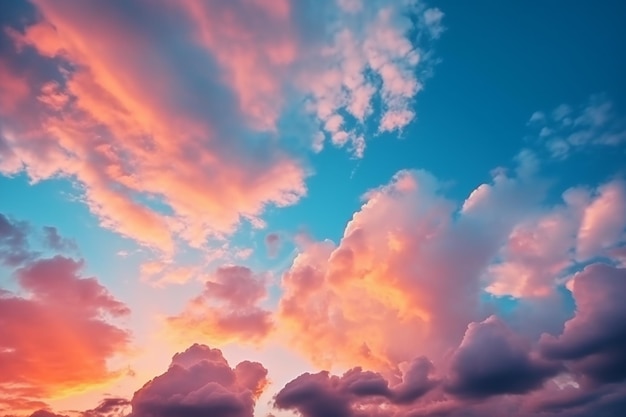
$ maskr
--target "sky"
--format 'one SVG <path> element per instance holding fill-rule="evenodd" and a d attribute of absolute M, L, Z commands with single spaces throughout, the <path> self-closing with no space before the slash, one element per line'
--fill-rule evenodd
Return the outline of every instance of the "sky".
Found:
<path fill-rule="evenodd" d="M 273 0 L 133 0 L 127 1 L 17 0 L 0 4 L 0 416 L 9 417 L 547 417 L 618 416 L 626 407 L 626 35 L 624 1 L 597 1 Z"/>

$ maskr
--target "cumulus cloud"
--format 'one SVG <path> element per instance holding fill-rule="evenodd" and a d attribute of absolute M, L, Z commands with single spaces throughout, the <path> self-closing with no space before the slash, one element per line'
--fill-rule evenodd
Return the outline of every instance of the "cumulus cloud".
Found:
<path fill-rule="evenodd" d="M 459 396 L 474 397 L 484 397 L 500 394 L 522 394 L 541 387 L 542 383 L 548 378 L 557 374 L 560 369 L 558 364 L 547 362 L 531 351 L 530 342 L 523 339 L 517 335 L 495 316 L 491 316 L 482 322 L 470 324 L 459 347 L 452 356 L 450 373 L 446 384 L 449 391 Z"/>
<path fill-rule="evenodd" d="M 29 229 L 28 224 L 24 222 L 15 221 L 0 213 L 0 262 L 9 266 L 16 266 L 21 264 L 32 256 L 27 243 Z"/>
<path fill-rule="evenodd" d="M 596 381 L 605 382 L 622 381 L 626 376 L 626 359 L 623 352 L 626 348 L 626 309 L 623 301 L 626 294 L 626 269 L 598 263 L 586 267 L 583 271 L 576 274 L 573 280 L 573 293 L 577 307 L 575 316 L 565 323 L 561 336 L 544 335 L 541 340 L 541 349 L 547 357 L 570 361 L 572 370 Z"/>
<path fill-rule="evenodd" d="M 626 237 L 626 185 L 623 181 L 615 180 L 599 188 L 593 199 L 585 209 L 577 238 L 578 242 L 577 253 L 578 257 L 584 260 L 596 255 L 605 253 L 607 249 L 612 249 Z"/>
<path fill-rule="evenodd" d="M 418 2 L 371 2 L 367 4 L 375 11 L 364 12 L 357 6 L 358 2 L 340 2 L 341 6 L 351 13 L 348 17 L 343 16 L 341 28 L 331 33 L 329 43 L 311 65 L 312 70 L 301 75 L 300 88 L 310 96 L 310 108 L 319 121 L 321 128 L 333 145 L 340 147 L 349 144 L 355 157 L 363 156 L 366 144 L 364 133 L 370 133 L 366 125 L 372 122 L 376 101 L 380 100 L 380 116 L 376 122 L 377 132 L 400 131 L 412 122 L 416 116 L 412 106 L 414 98 L 422 88 L 423 80 L 420 75 L 431 64 L 420 47 L 412 41 L 415 31 L 426 37 L 437 38 L 443 31 L 442 20 L 443 14 L 438 8 L 426 9 Z"/>
<path fill-rule="evenodd" d="M 557 284 L 556 278 L 561 276 L 574 262 L 574 253 L 577 246 L 577 240 L 584 213 L 589 203 L 589 190 L 582 188 L 572 188 L 561 194 L 562 201 L 548 209 L 542 209 L 530 214 L 524 219 L 514 226 L 507 238 L 506 244 L 499 250 L 498 261 L 491 264 L 484 275 L 489 284 L 485 290 L 499 296 L 530 297 L 548 297 L 552 295 Z"/>
<path fill-rule="evenodd" d="M 148 382 L 135 393 L 131 401 L 132 411 L 129 417 L 160 417 L 185 416 L 252 417 L 255 402 L 267 383 L 267 370 L 259 363 L 246 361 L 239 363 L 235 368 L 230 367 L 220 350 L 210 348 L 204 345 L 194 344 L 185 351 L 174 355 L 167 371 Z"/>
<path fill-rule="evenodd" d="M 364 197 L 364 204 L 347 225 L 338 246 L 329 241 L 306 243 L 281 281 L 284 291 L 279 310 L 280 323 L 291 331 L 294 343 L 321 365 L 336 363 L 352 366 L 363 364 L 378 369 L 393 367 L 414 357 L 418 353 L 437 356 L 461 340 L 468 322 L 483 319 L 480 302 L 484 278 L 484 272 L 516 226 L 533 214 L 545 195 L 545 184 L 534 176 L 534 160 L 531 154 L 524 153 L 519 157 L 516 172 L 511 175 L 503 171 L 495 171 L 492 183 L 479 186 L 460 207 L 445 197 L 437 179 L 424 171 L 401 171 L 386 185 L 370 191 Z M 454 299 L 454 307 L 440 301 Z"/>
<path fill-rule="evenodd" d="M 275 258 L 278 253 L 282 244 L 280 235 L 276 233 L 268 233 L 265 238 L 265 243 L 269 258 Z"/>
<path fill-rule="evenodd" d="M 259 304 L 266 296 L 265 278 L 261 275 L 256 275 L 248 268 L 240 266 L 225 266 L 217 269 L 206 282 L 204 290 L 200 295 L 192 299 L 180 314 L 167 319 L 168 328 L 178 337 L 182 337 L 192 340 L 199 338 L 207 338 L 213 343 L 224 343 L 232 341 L 259 341 L 265 338 L 273 327 L 273 323 L 270 312 L 260 307 Z"/>
<path fill-rule="evenodd" d="M 576 383 L 581 367 L 563 365 L 571 360 L 557 354 L 544 356 L 547 348 L 538 349 L 532 345 L 543 331 L 558 333 L 572 313 L 566 287 L 571 285 L 571 273 L 581 268 L 579 261 L 603 257 L 615 265 L 623 240 L 620 216 L 597 216 L 598 222 L 587 220 L 598 206 L 618 211 L 622 185 L 620 180 L 613 180 L 596 188 L 576 187 L 563 192 L 561 201 L 546 201 L 550 184 L 539 177 L 537 163 L 532 153 L 522 151 L 513 170 L 494 170 L 492 182 L 478 186 L 461 205 L 446 198 L 438 180 L 424 171 L 400 171 L 390 183 L 365 193 L 363 204 L 347 225 L 340 242 L 306 240 L 300 243 L 300 251 L 282 278 L 283 295 L 277 316 L 278 328 L 286 333 L 293 345 L 319 366 L 328 369 L 337 366 L 360 366 L 380 372 L 387 377 L 397 372 L 401 363 L 423 354 L 439 366 L 439 376 L 446 379 L 445 390 L 453 403 L 468 399 L 497 397 L 501 394 L 524 394 L 539 390 L 557 374 L 574 372 Z M 576 255 L 581 245 L 581 236 L 602 236 L 584 258 Z M 617 339 L 610 339 L 611 349 L 619 349 Z M 614 362 L 610 362 L 616 375 L 621 368 Z M 618 309 L 606 315 L 618 319 Z M 492 312 L 501 312 L 501 318 L 489 317 Z M 563 313 L 555 314 L 556 305 L 563 307 Z"/>
<path fill-rule="evenodd" d="M 596 257 L 618 258 L 619 246 L 626 234 L 626 189 L 623 180 L 612 180 L 593 189 L 585 187 L 575 187 L 567 190 L 561 195 L 562 201 L 550 208 L 543 208 L 530 215 L 515 226 L 509 235 L 507 242 L 498 253 L 499 261 L 490 265 L 484 277 L 491 284 L 486 288 L 490 293 L 501 296 L 510 295 L 517 297 L 551 297 L 559 283 L 555 278 L 564 278 L 578 262 L 585 262 Z"/>
<path fill-rule="evenodd" d="M 60 256 L 42 257 L 29 250 L 25 223 L 12 223 L 1 217 L 4 240 L 11 246 L 22 246 L 22 250 L 34 254 L 28 257 L 20 257 L 21 264 L 15 265 L 15 251 L 0 253 L 3 263 L 13 267 L 10 278 L 16 281 L 18 293 L 0 289 L 0 367 L 3 371 L 0 376 L 0 407 L 15 412 L 40 408 L 43 404 L 40 400 L 47 400 L 71 391 L 76 391 L 111 380 L 117 376 L 117 372 L 109 369 L 107 361 L 128 348 L 130 337 L 127 331 L 109 320 L 129 315 L 129 308 L 116 298 L 93 277 L 83 277 L 83 261 Z"/>
<path fill-rule="evenodd" d="M 116 397 L 104 398 L 96 408 L 84 411 L 72 411 L 71 414 L 82 417 L 190 417 L 201 416 L 224 417 L 252 417 L 255 403 L 268 384 L 267 371 L 259 362 L 244 361 L 231 368 L 219 349 L 213 349 L 205 345 L 195 344 L 184 351 L 174 355 L 166 372 L 153 378 L 136 391 L 131 400 Z M 44 408 L 33 413 L 29 417 L 68 417 L 63 414 L 56 414 Z"/>
<path fill-rule="evenodd" d="M 83 185 L 85 201 L 104 225 L 149 246 L 171 252 L 175 235 L 194 245 L 202 245 L 207 237 L 230 232 L 244 218 L 256 219 L 266 204 L 290 205 L 304 194 L 305 169 L 298 159 L 277 146 L 252 146 L 255 130 L 238 122 L 243 110 L 239 109 L 237 96 L 210 73 L 219 73 L 204 45 L 195 42 L 192 27 L 185 19 L 174 21 L 171 16 L 181 17 L 180 12 L 171 13 L 168 7 L 143 8 L 139 5 L 77 5 L 63 2 L 52 4 L 43 2 L 36 7 L 43 19 L 23 31 L 13 30 L 15 60 L 21 60 L 23 54 L 37 52 L 37 71 L 52 67 L 46 82 L 31 81 L 36 95 L 21 111 L 31 110 L 36 116 L 22 121 L 12 115 L 5 131 L 10 133 L 8 145 L 32 178 L 37 180 L 59 175 L 73 178 Z M 159 42 L 164 27 L 178 32 L 182 36 L 176 45 Z M 110 27 L 117 27 L 123 42 L 111 38 Z M 3 173 L 13 173 L 15 166 L 3 166 Z M 99 16 L 98 25 L 88 23 L 93 15 Z M 245 10 L 233 5 L 235 14 Z M 248 52 L 252 53 L 256 45 L 248 45 Z M 138 48 L 142 50 L 141 58 L 134 52 Z M 120 49 L 119 44 L 126 44 L 130 49 Z M 201 73 L 190 68 L 206 68 Z M 30 133 L 36 140 L 26 141 Z"/>
<path fill-rule="evenodd" d="M 366 415 L 368 411 L 373 412 L 386 406 L 411 404 L 435 386 L 437 382 L 431 378 L 432 365 L 426 358 L 417 358 L 408 365 L 405 371 L 401 382 L 393 387 L 381 374 L 356 368 L 351 369 L 340 377 L 332 375 L 325 371 L 315 374 L 306 373 L 297 377 L 280 390 L 275 397 L 275 408 L 298 411 L 303 417 L 324 417 L 328 416 L 345 417 L 359 415 Z"/>

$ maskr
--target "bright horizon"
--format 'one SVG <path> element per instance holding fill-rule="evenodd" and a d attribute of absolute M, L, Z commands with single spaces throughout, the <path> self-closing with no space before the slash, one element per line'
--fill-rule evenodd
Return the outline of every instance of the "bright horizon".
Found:
<path fill-rule="evenodd" d="M 179 0 L 131 1 L 17 0 L 0 4 L 0 416 L 7 417 L 474 417 L 614 417 L 626 409 L 626 57 L 626 5 L 616 1 L 441 2 L 421 0 Z"/>

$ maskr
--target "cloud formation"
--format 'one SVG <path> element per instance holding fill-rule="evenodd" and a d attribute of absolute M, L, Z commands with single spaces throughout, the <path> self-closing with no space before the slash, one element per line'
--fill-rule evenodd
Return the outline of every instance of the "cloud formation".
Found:
<path fill-rule="evenodd" d="M 417 71 L 429 67 L 428 58 L 411 39 L 415 30 L 424 37 L 437 38 L 442 31 L 441 20 L 444 14 L 436 8 L 428 9 L 416 2 L 405 2 L 405 7 L 376 2 L 375 12 L 367 14 L 350 2 L 340 2 L 341 7 L 348 11 L 348 16 L 342 16 L 342 28 L 331 33 L 328 43 L 311 64 L 311 69 L 300 76 L 300 87 L 310 96 L 310 108 L 320 122 L 322 133 L 321 140 L 314 142 L 314 148 L 319 151 L 323 146 L 324 136 L 328 137 L 333 145 L 341 147 L 349 143 L 355 157 L 362 157 L 366 146 L 365 136 L 371 133 L 367 127 L 376 106 L 380 107 L 380 118 L 375 121 L 377 127 L 374 132 L 400 131 L 411 123 L 416 116 L 412 106 L 413 100 L 423 85 L 417 73 L 424 74 L 428 71 Z"/>
<path fill-rule="evenodd" d="M 537 353 L 531 351 L 530 342 L 523 339 L 517 335 L 495 316 L 491 316 L 482 322 L 470 324 L 460 345 L 452 356 L 450 373 L 446 389 L 456 395 L 467 397 L 484 397 L 500 394 L 522 394 L 541 387 L 543 381 L 557 374 L 560 370 L 558 364 L 549 362 L 541 358 Z"/>
<path fill-rule="evenodd" d="M 363 156 L 365 135 L 375 101 L 379 99 L 382 113 L 378 131 L 402 130 L 416 116 L 410 106 L 422 84 L 415 73 L 426 60 L 412 32 L 422 33 L 424 38 L 436 38 L 440 32 L 441 12 L 404 2 L 374 3 L 375 15 L 355 7 L 347 11 L 330 3 L 234 1 L 221 4 L 189 1 L 121 4 L 76 4 L 70 1 L 48 2 L 35 0 L 19 24 L 12 20 L 2 28 L 1 92 L 0 117 L 2 123 L 0 172 L 10 176 L 25 171 L 34 182 L 55 177 L 69 178 L 80 184 L 84 201 L 104 226 L 149 247 L 171 254 L 179 242 L 203 248 L 209 238 L 221 238 L 235 231 L 241 221 L 249 221 L 256 227 L 264 226 L 260 216 L 267 206 L 290 206 L 306 194 L 305 178 L 310 174 L 302 144 L 276 134 L 285 112 L 310 113 L 337 146 L 350 142 L 356 156 Z M 350 16 L 350 24 L 338 32 L 334 21 Z M 321 148 L 320 133 L 304 133 Z M 293 107 L 304 100 L 309 102 L 308 108 Z M 320 16 L 336 16 L 330 22 Z"/>
<path fill-rule="evenodd" d="M 280 302 L 279 317 L 283 324 L 291 330 L 295 344 L 305 351 L 318 363 L 325 366 L 336 363 L 352 366 L 368 364 L 376 369 L 393 367 L 414 357 L 416 346 L 420 354 L 440 356 L 443 350 L 460 342 L 468 322 L 481 319 L 480 297 L 484 280 L 483 273 L 516 226 L 539 206 L 545 186 L 534 174 L 533 154 L 521 153 L 515 173 L 495 172 L 492 184 L 483 184 L 474 191 L 460 207 L 443 195 L 441 183 L 430 174 L 423 171 L 400 171 L 389 184 L 372 190 L 364 196 L 364 204 L 347 225 L 340 243 L 316 242 L 305 244 L 289 270 L 283 276 L 282 285 L 285 293 Z M 455 299 L 454 309 L 440 300 Z"/>
<path fill-rule="evenodd" d="M 252 417 L 255 401 L 264 389 L 267 382 L 266 378 L 267 370 L 259 363 L 246 361 L 239 363 L 236 367 L 231 368 L 219 349 L 212 349 L 204 345 L 194 344 L 185 351 L 174 355 L 167 371 L 148 382 L 135 393 L 131 401 L 132 411 L 128 417 L 148 417 L 201 416 L 209 415 L 217 417 Z"/>
<path fill-rule="evenodd" d="M 279 409 L 286 409 L 298 411 L 303 417 L 346 417 L 356 415 L 366 415 L 368 411 L 375 411 L 385 406 L 393 408 L 394 404 L 406 405 L 411 404 L 435 386 L 436 382 L 429 375 L 432 370 L 432 364 L 426 359 L 422 357 L 415 360 L 408 364 L 400 383 L 393 386 L 380 374 L 369 371 L 364 371 L 360 368 L 354 368 L 348 371 L 340 377 L 331 375 L 327 372 L 312 374 L 307 373 L 299 376 L 290 382 L 275 395 L 275 406 Z"/>
<path fill-rule="evenodd" d="M 574 276 L 572 286 L 577 308 L 575 316 L 565 323 L 563 333 L 557 337 L 546 334 L 541 338 L 541 349 L 547 357 L 569 361 L 572 370 L 585 376 L 596 382 L 610 382 L 623 381 L 626 377 L 626 324 L 626 308 L 623 301 L 626 294 L 626 269 L 597 263 L 589 266 Z"/>
<path fill-rule="evenodd" d="M 281 236 L 277 233 L 268 233 L 265 238 L 265 243 L 268 255 L 271 258 L 275 258 L 278 253 L 282 244 Z"/>
<path fill-rule="evenodd" d="M 0 376 L 0 409 L 17 412 L 43 406 L 41 401 L 106 382 L 117 376 L 116 372 L 109 369 L 107 360 L 128 349 L 130 337 L 128 331 L 114 324 L 109 320 L 127 316 L 131 310 L 117 299 L 93 277 L 82 277 L 83 262 L 59 255 L 51 257 L 40 257 L 28 247 L 27 224 L 9 222 L 6 217 L 0 216 L 3 243 L 11 248 L 0 252 L 1 262 L 13 268 L 11 276 L 18 288 L 17 292 L 0 289 L 0 367 L 3 371 Z M 31 255 L 15 257 L 15 251 Z"/>
<path fill-rule="evenodd" d="M 221 344 L 234 341 L 260 341 L 266 337 L 273 327 L 273 323 L 270 312 L 260 307 L 259 303 L 266 297 L 266 284 L 263 276 L 256 275 L 248 268 L 240 266 L 225 266 L 217 269 L 206 282 L 204 292 L 190 301 L 182 312 L 178 315 L 167 318 L 168 329 L 178 338 L 182 337 L 189 340 L 194 340 L 198 338 L 210 340 L 214 344 Z"/>
<path fill-rule="evenodd" d="M 561 295 L 572 285 L 572 272 L 597 259 L 620 262 L 614 255 L 624 240 L 624 227 L 619 210 L 624 190 L 622 180 L 613 180 L 594 189 L 576 187 L 564 191 L 560 201 L 545 202 L 549 184 L 538 176 L 537 160 L 527 150 L 519 155 L 514 171 L 495 170 L 492 182 L 478 186 L 460 206 L 445 197 L 439 181 L 424 171 L 400 171 L 390 183 L 366 193 L 363 205 L 348 223 L 338 246 L 329 241 L 301 243 L 300 251 L 281 280 L 284 292 L 278 311 L 279 328 L 286 331 L 293 345 L 320 367 L 359 366 L 381 372 L 388 377 L 398 371 L 399 365 L 418 355 L 426 355 L 435 363 L 437 376 L 445 381 L 438 392 L 456 409 L 459 403 L 479 398 L 487 403 L 503 401 L 495 398 L 502 394 L 529 395 L 563 374 L 572 376 L 578 385 L 582 367 L 563 354 L 549 353 L 550 337 L 544 336 L 539 348 L 535 344 L 541 332 L 559 333 L 565 323 L 563 337 L 569 339 L 567 303 Z M 606 334 L 609 351 L 603 359 L 619 380 L 621 373 L 620 354 L 620 335 Z M 599 301 L 610 310 L 605 316 L 619 321 L 620 313 L 615 303 Z M 591 297 L 591 288 L 573 292 L 574 301 Z M 554 314 L 554 305 L 561 305 L 565 314 Z M 591 266 L 591 270 L 613 266 Z"/>

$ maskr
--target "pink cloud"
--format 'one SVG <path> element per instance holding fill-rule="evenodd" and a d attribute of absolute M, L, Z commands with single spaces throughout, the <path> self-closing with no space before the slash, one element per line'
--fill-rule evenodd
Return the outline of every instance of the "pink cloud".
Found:
<path fill-rule="evenodd" d="M 626 219 L 622 214 L 626 209 L 626 196 L 622 181 L 615 180 L 599 186 L 596 190 L 588 190 L 582 187 L 569 189 L 562 196 L 563 202 L 549 208 L 537 208 L 514 226 L 508 237 L 507 244 L 498 253 L 500 260 L 489 266 L 484 278 L 490 283 L 486 290 L 496 295 L 511 295 L 515 297 L 541 297 L 552 296 L 556 287 L 562 283 L 569 268 L 574 267 L 577 261 L 584 261 L 597 256 L 618 257 L 611 254 L 624 239 Z"/>
<path fill-rule="evenodd" d="M 572 254 L 576 245 L 576 237 L 585 207 L 586 193 L 579 189 L 572 189 L 563 194 L 564 204 L 555 206 L 551 209 L 531 216 L 514 227 L 505 246 L 500 251 L 501 262 L 491 264 L 487 271 L 486 278 L 490 283 L 486 290 L 495 295 L 511 295 L 515 297 L 544 297 L 552 295 L 558 283 L 555 278 L 559 277 L 574 261 Z"/>
<path fill-rule="evenodd" d="M 195 26 L 197 40 L 215 56 L 220 65 L 222 76 L 233 89 L 238 98 L 238 105 L 253 126 L 263 129 L 273 130 L 283 103 L 282 79 L 298 53 L 297 35 L 290 19 L 291 3 L 285 0 L 279 0 L 271 3 L 256 1 L 237 1 L 225 3 L 199 3 L 192 1 L 183 2 L 183 7 Z"/>
<path fill-rule="evenodd" d="M 204 290 L 200 295 L 191 300 L 180 314 L 167 319 L 169 330 L 178 338 L 193 340 L 199 337 L 209 340 L 213 343 L 218 344 L 234 341 L 260 341 L 266 337 L 273 327 L 273 323 L 270 312 L 262 308 L 258 305 L 266 296 L 265 279 L 261 276 L 255 275 L 250 269 L 239 266 L 226 266 L 217 269 L 206 282 Z"/>
<path fill-rule="evenodd" d="M 296 203 L 307 192 L 304 181 L 309 173 L 303 161 L 275 133 L 276 124 L 292 103 L 307 98 L 311 110 L 338 146 L 349 144 L 357 158 L 364 154 L 366 143 L 364 131 L 376 96 L 382 98 L 384 114 L 378 130 L 401 130 L 415 117 L 409 107 L 421 86 L 414 73 L 422 58 L 407 36 L 414 24 L 406 17 L 406 6 L 395 4 L 378 10 L 373 17 L 353 6 L 348 12 L 329 4 L 319 5 L 320 11 L 349 16 L 350 23 L 343 31 L 327 30 L 332 23 L 315 22 L 316 30 L 300 25 L 305 6 L 285 1 L 267 3 L 243 0 L 220 5 L 191 2 L 160 2 L 155 5 L 81 4 L 35 1 L 40 20 L 23 29 L 7 28 L 3 33 L 14 45 L 2 70 L 10 81 L 2 84 L 12 102 L 2 105 L 2 118 L 11 121 L 3 126 L 0 171 L 11 174 L 24 171 L 35 181 L 61 176 L 80 183 L 84 201 L 105 227 L 170 255 L 179 241 L 202 248 L 210 237 L 224 237 L 245 220 L 262 228 L 261 214 L 268 205 L 284 206 Z M 418 7 L 409 11 L 419 15 L 419 31 L 440 18 Z M 345 110 L 358 121 L 356 130 L 338 121 Z M 317 152 L 322 148 L 320 132 L 313 135 Z M 29 71 L 15 72 L 15 62 L 28 67 Z M 24 58 L 35 51 L 32 61 Z"/>
<path fill-rule="evenodd" d="M 20 265 L 8 264 L 16 267 L 13 274 L 19 286 L 19 294 L 0 289 L 0 332 L 3 336 L 0 345 L 0 367 L 3 371 L 0 375 L 0 408 L 8 407 L 12 411 L 28 411 L 42 406 L 41 401 L 57 397 L 71 391 L 77 391 L 112 380 L 119 374 L 109 369 L 107 360 L 127 350 L 130 338 L 128 332 L 109 321 L 129 315 L 129 308 L 117 299 L 93 277 L 81 277 L 82 262 L 58 255 L 50 258 L 40 258 L 34 253 L 30 256 L 21 258 Z M 7 257 L 13 257 L 12 253 L 0 252 L 3 262 Z M 25 237 L 20 244 L 28 248 Z"/>
<path fill-rule="evenodd" d="M 508 319 L 525 335 L 534 337 L 546 329 L 557 330 L 568 318 L 567 314 L 554 314 L 553 304 L 563 302 L 557 289 L 563 290 L 571 268 L 577 267 L 574 257 L 579 227 L 591 203 L 584 189 L 571 189 L 564 193 L 562 203 L 548 205 L 544 202 L 549 185 L 537 175 L 537 161 L 532 153 L 524 152 L 517 157 L 517 166 L 512 174 L 499 169 L 494 172 L 492 182 L 478 186 L 460 206 L 446 199 L 437 180 L 426 172 L 400 171 L 390 183 L 365 193 L 363 205 L 346 226 L 339 243 L 306 241 L 282 279 L 283 296 L 279 303 L 278 323 L 294 346 L 322 367 L 343 366 L 364 366 L 387 373 L 417 355 L 427 355 L 436 362 L 461 341 L 468 322 L 485 320 L 492 308 L 482 299 L 487 295 L 511 295 L 520 300 Z M 455 300 L 451 309 L 449 300 Z M 525 318 L 533 317 L 531 324 Z"/>
<path fill-rule="evenodd" d="M 409 38 L 409 31 L 416 28 L 427 36 L 438 37 L 442 12 L 434 13 L 434 9 L 424 10 L 418 6 L 394 4 L 377 5 L 375 14 L 362 13 L 360 2 L 339 2 L 348 15 L 341 29 L 331 33 L 328 46 L 324 48 L 308 70 L 298 76 L 301 90 L 311 97 L 310 109 L 315 115 L 333 144 L 339 147 L 349 144 L 357 158 L 363 155 L 366 144 L 359 130 L 363 130 L 366 122 L 371 120 L 374 100 L 380 97 L 382 104 L 382 114 L 377 122 L 377 132 L 401 131 L 413 121 L 416 115 L 410 107 L 413 100 L 423 86 L 416 74 L 417 68 L 427 61 Z M 356 120 L 356 128 L 344 126 L 339 115 L 343 111 Z M 419 17 L 417 27 L 407 18 L 408 13 Z"/>
<path fill-rule="evenodd" d="M 577 256 L 582 260 L 601 254 L 606 250 L 614 246 L 622 240 L 626 232 L 626 187 L 623 181 L 613 181 L 601 187 L 592 202 L 586 207 L 578 235 Z"/>
<path fill-rule="evenodd" d="M 282 283 L 285 293 L 281 301 L 279 315 L 282 325 L 289 329 L 295 345 L 309 354 L 317 364 L 324 366 L 337 363 L 353 366 L 361 364 L 376 369 L 388 369 L 412 358 L 418 353 L 436 353 L 438 343 L 450 336 L 461 337 L 468 317 L 476 314 L 474 297 L 478 289 L 477 282 L 466 279 L 472 269 L 476 275 L 479 267 L 486 260 L 479 245 L 473 243 L 474 253 L 462 244 L 464 230 L 455 230 L 450 218 L 454 206 L 437 194 L 439 184 L 426 172 L 399 172 L 390 184 L 368 193 L 364 204 L 347 225 L 338 247 L 330 242 L 307 243 L 284 276 Z M 439 300 L 454 297 L 459 310 L 453 311 L 443 307 Z M 458 268 L 447 261 L 451 250 L 458 259 Z M 420 351 L 415 351 L 414 344 L 420 345 Z"/>
<path fill-rule="evenodd" d="M 280 234 L 274 233 L 269 233 L 265 238 L 265 243 L 269 257 L 272 258 L 276 257 L 280 248 L 282 243 Z"/>
<path fill-rule="evenodd" d="M 372 415 L 366 413 L 376 412 L 384 407 L 391 413 L 396 412 L 402 408 L 393 406 L 398 404 L 403 407 L 416 401 L 434 387 L 437 382 L 429 377 L 433 365 L 424 358 L 420 358 L 411 362 L 405 372 L 400 383 L 393 385 L 380 374 L 358 368 L 351 369 L 339 377 L 332 375 L 325 371 L 315 374 L 306 373 L 299 376 L 284 386 L 275 396 L 275 407 L 279 409 L 297 411 L 304 417 L 324 417 L 328 416 L 345 417 L 360 415 Z"/>
<path fill-rule="evenodd" d="M 195 245 L 202 245 L 208 235 L 228 233 L 244 218 L 255 219 L 267 204 L 286 205 L 294 203 L 305 191 L 303 180 L 306 173 L 299 161 L 276 147 L 267 146 L 260 159 L 258 153 L 248 152 L 246 142 L 251 133 L 236 122 L 240 112 L 231 94 L 208 74 L 190 74 L 188 65 L 182 72 L 178 61 L 172 55 L 177 49 L 157 48 L 153 38 L 160 36 L 156 24 L 174 24 L 162 10 L 153 9 L 146 13 L 144 21 L 134 24 L 117 5 L 75 7 L 60 1 L 54 5 L 43 3 L 38 5 L 45 20 L 28 28 L 24 35 L 16 34 L 21 50 L 34 47 L 46 62 L 72 63 L 76 69 L 63 75 L 64 79 L 42 90 L 38 106 L 42 107 L 42 139 L 53 153 L 34 152 L 30 141 L 11 142 L 11 149 L 23 162 L 30 175 L 41 179 L 58 174 L 74 177 L 84 185 L 85 199 L 93 212 L 101 218 L 102 224 L 142 243 L 168 251 L 173 250 L 173 234 Z M 143 203 L 146 199 L 157 201 L 167 210 L 155 210 L 153 206 Z M 194 58 L 208 62 L 207 52 L 201 52 Z M 87 23 L 94 14 L 99 15 L 98 24 Z M 144 50 L 140 58 L 129 50 Z M 201 47 L 190 43 L 188 47 L 191 52 Z M 212 99 L 221 94 L 219 107 Z M 117 27 L 112 37 L 110 27 Z M 144 76 L 149 67 L 150 77 Z M 123 43 L 129 48 L 118 48 Z"/>

